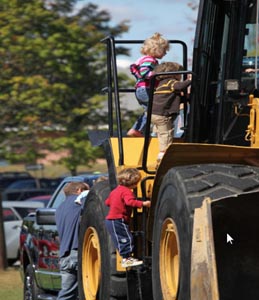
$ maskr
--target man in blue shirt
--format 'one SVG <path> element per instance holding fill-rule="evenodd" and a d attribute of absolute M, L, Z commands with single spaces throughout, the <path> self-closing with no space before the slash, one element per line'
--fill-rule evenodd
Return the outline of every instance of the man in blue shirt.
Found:
<path fill-rule="evenodd" d="M 58 295 L 58 300 L 76 300 L 78 295 L 77 267 L 78 265 L 78 240 L 80 217 L 86 195 L 85 191 L 89 190 L 89 186 L 83 182 L 70 182 L 63 189 L 66 196 L 65 201 L 56 209 L 56 221 L 60 244 L 60 270 L 62 278 L 61 281 L 61 289 Z"/>

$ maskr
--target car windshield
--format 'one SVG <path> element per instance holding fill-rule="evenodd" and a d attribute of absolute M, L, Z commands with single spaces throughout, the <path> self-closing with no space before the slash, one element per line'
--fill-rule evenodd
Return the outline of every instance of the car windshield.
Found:
<path fill-rule="evenodd" d="M 63 190 L 63 186 L 64 187 L 66 183 L 59 189 L 59 191 L 54 201 L 54 202 L 51 203 L 51 207 L 53 208 L 57 208 L 65 199 L 65 194 Z"/>

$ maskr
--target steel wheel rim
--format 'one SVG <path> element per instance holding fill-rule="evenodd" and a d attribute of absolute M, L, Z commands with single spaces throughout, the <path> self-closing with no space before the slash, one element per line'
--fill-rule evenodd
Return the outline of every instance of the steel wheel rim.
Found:
<path fill-rule="evenodd" d="M 86 300 L 95 300 L 97 293 L 100 281 L 100 270 L 101 262 L 100 249 L 100 245 L 98 235 L 96 230 L 92 227 L 88 227 L 85 233 L 83 245 L 82 260 L 82 279 L 84 292 Z"/>
<path fill-rule="evenodd" d="M 174 222 L 170 217 L 164 220 L 161 233 L 159 257 L 160 277 L 162 291 L 164 300 L 176 300 L 177 295 L 179 280 L 180 259 L 179 256 L 179 243 L 178 234 L 176 226 Z"/>

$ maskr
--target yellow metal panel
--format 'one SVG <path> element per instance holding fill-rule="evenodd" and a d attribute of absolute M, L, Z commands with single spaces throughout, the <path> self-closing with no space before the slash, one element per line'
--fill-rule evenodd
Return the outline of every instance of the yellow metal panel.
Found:
<path fill-rule="evenodd" d="M 140 137 L 124 137 L 123 140 L 124 162 L 124 167 L 136 167 L 141 165 L 142 163 L 144 143 L 144 138 Z M 154 165 L 156 161 L 159 150 L 159 147 L 157 138 L 150 138 L 150 142 L 148 152 L 147 165 L 152 164 Z M 119 156 L 118 139 L 119 138 L 111 138 L 111 143 L 116 167 L 118 167 Z"/>
<path fill-rule="evenodd" d="M 245 137 L 247 141 L 250 141 L 251 145 L 251 147 L 259 147 L 259 124 L 258 120 L 259 116 L 259 98 L 254 98 L 253 95 L 250 95 L 250 101 L 248 105 L 249 107 L 250 105 L 250 121 L 248 127 L 246 131 L 247 132 L 246 137 Z"/>
<path fill-rule="evenodd" d="M 118 271 L 125 272 L 126 270 L 126 268 L 123 268 L 121 264 L 122 264 L 122 259 L 123 259 L 120 255 L 118 251 L 116 249 L 116 270 Z"/>

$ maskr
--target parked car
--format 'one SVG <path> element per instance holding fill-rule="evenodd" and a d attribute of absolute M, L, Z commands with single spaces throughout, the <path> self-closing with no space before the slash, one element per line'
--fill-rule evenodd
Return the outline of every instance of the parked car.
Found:
<path fill-rule="evenodd" d="M 39 179 L 33 178 L 29 178 L 31 179 L 24 179 L 15 181 L 5 188 L 1 195 L 2 200 L 5 201 L 11 200 L 15 201 L 19 201 L 24 200 L 28 198 L 43 195 L 48 195 L 53 193 L 62 180 L 62 178 L 37 178 Z"/>
<path fill-rule="evenodd" d="M 2 200 L 5 201 L 22 201 L 29 198 L 42 195 L 48 195 L 53 193 L 53 190 L 51 189 L 33 188 L 26 188 L 24 189 L 9 189 L 2 192 Z"/>
<path fill-rule="evenodd" d="M 25 179 L 30 179 L 34 178 L 29 174 L 31 173 L 25 172 L 13 172 L 10 171 L 6 172 L 0 172 L 0 192 L 1 192 L 9 185 L 13 182 L 18 180 Z"/>
<path fill-rule="evenodd" d="M 30 178 L 32 179 L 27 179 L 17 180 L 13 182 L 9 185 L 6 187 L 5 191 L 9 190 L 20 189 L 25 189 L 40 188 L 49 189 L 54 191 L 55 189 L 59 184 L 62 180 L 61 178 Z"/>
<path fill-rule="evenodd" d="M 52 195 L 48 194 L 50 195 L 41 195 L 33 197 L 31 197 L 27 199 L 23 200 L 25 201 L 29 201 L 38 202 L 44 203 L 45 208 L 48 204 L 50 200 Z"/>
<path fill-rule="evenodd" d="M 2 203 L 3 215 L 4 227 L 5 241 L 7 258 L 9 262 L 13 262 L 19 258 L 19 243 L 21 227 L 23 218 L 29 214 L 35 213 L 36 208 L 43 208 L 44 204 L 39 202 L 29 201 L 24 202 L 16 201 L 3 201 Z"/>
<path fill-rule="evenodd" d="M 63 189 L 67 183 L 72 182 L 84 181 L 91 187 L 98 178 L 103 176 L 107 176 L 107 174 L 88 174 L 74 177 L 66 177 L 59 185 L 51 198 L 47 207 L 36 210 L 36 215 L 31 215 L 24 218 L 22 225 L 20 241 L 20 268 L 22 277 L 24 281 L 24 294 L 29 295 L 31 299 L 55 299 L 61 287 L 61 275 L 59 271 L 59 241 L 56 224 L 55 223 L 55 213 L 56 209 L 65 199 L 65 195 Z"/>

